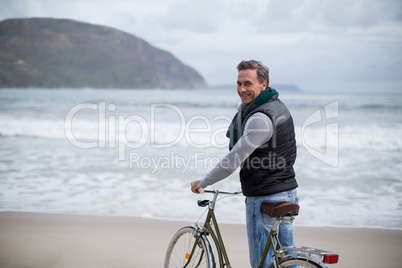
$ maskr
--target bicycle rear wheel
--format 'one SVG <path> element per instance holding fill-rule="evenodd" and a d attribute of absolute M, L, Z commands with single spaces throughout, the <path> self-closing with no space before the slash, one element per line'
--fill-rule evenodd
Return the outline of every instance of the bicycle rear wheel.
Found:
<path fill-rule="evenodd" d="M 187 226 L 180 229 L 173 237 L 168 247 L 165 259 L 164 268 L 175 268 L 179 267 L 181 268 L 186 267 L 191 268 L 195 267 L 206 268 L 215 268 L 215 262 L 213 253 L 212 248 L 207 237 L 205 235 L 201 235 L 198 243 L 192 256 L 190 255 L 193 249 L 196 240 L 196 236 L 197 232 L 195 228 L 191 226 Z"/>
<path fill-rule="evenodd" d="M 279 263 L 280 264 L 280 268 L 296 267 L 299 268 L 323 268 L 328 267 L 320 264 L 313 260 L 306 258 L 299 258 L 295 257 L 297 258 L 289 259 L 285 260 Z M 269 266 L 269 268 L 273 268 L 275 267 L 273 263 Z"/>

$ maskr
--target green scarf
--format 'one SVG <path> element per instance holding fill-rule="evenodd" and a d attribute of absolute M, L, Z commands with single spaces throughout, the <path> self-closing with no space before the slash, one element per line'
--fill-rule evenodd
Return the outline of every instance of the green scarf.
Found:
<path fill-rule="evenodd" d="M 242 125 L 245 118 L 250 112 L 259 106 L 265 103 L 272 97 L 278 93 L 274 88 L 267 87 L 254 101 L 249 104 L 242 104 L 238 109 L 238 111 L 234 117 L 226 135 L 226 136 L 230 138 L 229 149 L 230 151 L 240 138 L 242 135 Z"/>

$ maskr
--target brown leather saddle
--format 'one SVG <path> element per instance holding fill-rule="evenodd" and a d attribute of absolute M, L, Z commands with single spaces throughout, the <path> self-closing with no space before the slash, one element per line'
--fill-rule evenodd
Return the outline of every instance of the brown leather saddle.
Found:
<path fill-rule="evenodd" d="M 277 202 L 262 202 L 260 211 L 265 214 L 271 217 L 277 217 L 294 216 L 298 215 L 299 209 L 299 205 L 295 203 L 286 201 L 281 201 Z"/>

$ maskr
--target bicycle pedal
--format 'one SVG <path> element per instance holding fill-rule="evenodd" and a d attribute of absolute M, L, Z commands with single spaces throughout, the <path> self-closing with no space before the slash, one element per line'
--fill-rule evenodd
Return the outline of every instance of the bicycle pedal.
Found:
<path fill-rule="evenodd" d="M 202 207 L 206 207 L 209 203 L 210 201 L 205 199 L 203 200 L 198 200 L 197 202 L 198 206 Z"/>

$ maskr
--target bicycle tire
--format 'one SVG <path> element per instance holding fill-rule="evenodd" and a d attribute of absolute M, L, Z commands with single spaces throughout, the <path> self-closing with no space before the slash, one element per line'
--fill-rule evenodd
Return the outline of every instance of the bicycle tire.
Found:
<path fill-rule="evenodd" d="M 287 259 L 279 263 L 280 267 L 281 268 L 295 267 L 306 268 L 323 268 L 328 267 L 324 265 L 324 266 L 317 262 L 308 258 L 293 258 L 291 259 Z M 272 263 L 268 268 L 273 268 L 276 266 Z"/>
<path fill-rule="evenodd" d="M 191 226 L 186 226 L 177 231 L 171 240 L 168 247 L 165 259 L 164 268 L 175 268 L 179 267 L 181 268 L 185 267 L 192 268 L 196 267 L 203 268 L 215 268 L 215 263 L 213 251 L 209 239 L 205 235 L 201 235 L 193 256 L 189 256 L 193 248 L 196 238 L 197 231 L 195 227 Z M 185 266 L 189 259 L 190 259 L 190 263 Z"/>

